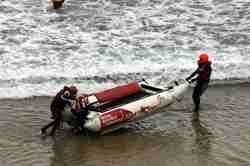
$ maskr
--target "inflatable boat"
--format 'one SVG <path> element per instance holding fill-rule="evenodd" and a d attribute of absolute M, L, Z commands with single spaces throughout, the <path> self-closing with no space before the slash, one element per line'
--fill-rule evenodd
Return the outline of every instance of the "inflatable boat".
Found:
<path fill-rule="evenodd" d="M 184 80 L 182 83 L 175 82 L 175 84 L 165 88 L 161 88 L 150 85 L 144 82 L 135 82 L 124 85 L 118 86 L 114 88 L 99 92 L 89 95 L 81 97 L 82 103 L 84 103 L 84 112 L 87 108 L 88 113 L 84 122 L 84 128 L 90 131 L 95 132 L 102 134 L 108 133 L 118 129 L 129 123 L 137 121 L 145 118 L 166 109 L 159 109 L 165 107 L 166 107 L 172 104 L 177 101 L 180 101 L 185 93 L 188 89 L 190 85 L 190 82 Z M 63 116 L 63 120 L 72 126 L 74 126 L 72 122 L 75 120 L 74 116 L 70 116 L 71 112 L 69 108 L 65 110 Z"/>

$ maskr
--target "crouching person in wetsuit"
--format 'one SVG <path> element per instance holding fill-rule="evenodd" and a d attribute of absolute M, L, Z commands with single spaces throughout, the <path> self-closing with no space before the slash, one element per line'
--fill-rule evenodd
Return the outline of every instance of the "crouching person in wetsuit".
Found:
<path fill-rule="evenodd" d="M 210 63 L 208 54 L 204 53 L 202 53 L 199 57 L 198 64 L 198 68 L 185 80 L 190 81 L 196 81 L 196 85 L 193 92 L 192 98 L 195 105 L 194 112 L 198 112 L 200 108 L 200 98 L 207 88 L 209 83 L 212 70 L 211 65 L 211 61 Z M 196 78 L 193 78 L 194 77 Z"/>
<path fill-rule="evenodd" d="M 84 126 L 86 119 L 87 121 L 87 116 L 89 113 L 89 112 L 86 100 L 87 99 L 87 95 L 82 95 L 84 96 L 79 96 L 76 98 L 74 106 L 71 109 L 71 111 L 76 118 L 77 123 L 75 125 L 77 126 L 74 126 L 73 131 L 77 134 L 81 132 L 84 132 L 85 130 Z"/>
<path fill-rule="evenodd" d="M 71 106 L 75 99 L 77 95 L 77 88 L 74 86 L 69 87 L 65 86 L 62 90 L 59 91 L 53 99 L 51 103 L 50 108 L 52 116 L 51 118 L 54 119 L 53 121 L 43 127 L 41 130 L 42 133 L 45 134 L 48 128 L 53 126 L 53 127 L 50 133 L 51 136 L 55 134 L 57 128 L 59 127 L 62 120 L 62 112 L 67 105 L 69 105 Z"/>

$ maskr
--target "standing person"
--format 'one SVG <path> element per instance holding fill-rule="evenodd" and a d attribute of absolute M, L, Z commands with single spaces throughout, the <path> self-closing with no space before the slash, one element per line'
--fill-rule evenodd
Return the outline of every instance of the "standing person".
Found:
<path fill-rule="evenodd" d="M 195 106 L 194 111 L 198 113 L 198 112 L 200 108 L 200 98 L 207 88 L 209 83 L 212 70 L 211 63 L 209 60 L 209 58 L 208 54 L 204 53 L 203 53 L 201 54 L 200 54 L 198 62 L 198 68 L 185 80 L 190 81 L 188 80 L 192 79 L 192 81 L 196 81 L 196 85 L 193 92 L 192 98 Z M 193 78 L 194 77 L 196 78 Z"/>
<path fill-rule="evenodd" d="M 51 118 L 54 119 L 53 121 L 46 125 L 41 129 L 42 134 L 45 134 L 47 129 L 52 126 L 54 126 L 53 127 L 50 133 L 51 136 L 55 134 L 56 130 L 60 125 L 62 118 L 62 112 L 66 106 L 67 105 L 72 105 L 77 95 L 78 90 L 77 89 L 75 86 L 71 86 L 69 87 L 65 86 L 62 90 L 59 91 L 53 99 L 51 103 L 50 108 L 52 116 Z"/>

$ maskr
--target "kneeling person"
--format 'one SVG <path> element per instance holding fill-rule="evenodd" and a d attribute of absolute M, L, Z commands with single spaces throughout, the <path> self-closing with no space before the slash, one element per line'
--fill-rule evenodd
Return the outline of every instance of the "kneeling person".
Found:
<path fill-rule="evenodd" d="M 71 109 L 71 113 L 73 114 L 75 118 L 71 122 L 67 122 L 70 123 L 68 124 L 74 127 L 73 131 L 78 133 L 85 130 L 84 126 L 86 119 L 87 121 L 87 116 L 89 112 L 88 107 L 87 109 L 86 101 L 85 103 L 86 96 L 80 96 L 76 97 L 74 104 Z"/>
<path fill-rule="evenodd" d="M 54 119 L 53 121 L 44 126 L 41 130 L 42 133 L 44 134 L 48 128 L 53 126 L 52 131 L 51 129 L 50 135 L 54 135 L 56 130 L 60 125 L 60 123 L 62 120 L 62 113 L 67 105 L 72 106 L 77 95 L 78 89 L 74 86 L 69 87 L 65 86 L 62 90 L 59 91 L 53 99 L 50 106 L 50 109 L 52 116 L 51 118 Z"/>

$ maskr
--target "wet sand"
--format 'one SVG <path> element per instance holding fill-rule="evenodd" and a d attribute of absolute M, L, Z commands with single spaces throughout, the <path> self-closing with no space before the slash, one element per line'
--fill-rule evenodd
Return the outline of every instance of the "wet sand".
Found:
<path fill-rule="evenodd" d="M 75 136 L 68 128 L 66 128 L 58 132 L 56 137 L 41 137 L 40 132 L 40 128 L 50 121 L 50 117 L 49 106 L 51 98 L 47 97 L 37 97 L 22 99 L 8 99 L 0 100 L 0 165 L 11 166 L 63 166 L 79 166 L 77 165 L 94 166 L 100 165 L 107 166 L 113 165 L 126 166 L 139 166 L 137 165 L 151 166 L 155 165 L 160 166 L 234 166 L 248 166 L 250 163 L 250 94 L 250 84 L 244 84 L 216 85 L 210 86 L 208 90 L 202 98 L 200 116 L 199 120 L 195 121 L 193 119 L 191 93 L 191 89 L 182 102 L 176 104 L 170 108 L 166 108 L 166 112 L 155 115 L 138 123 L 134 123 L 123 129 L 113 133 L 104 136 L 82 135 Z"/>

